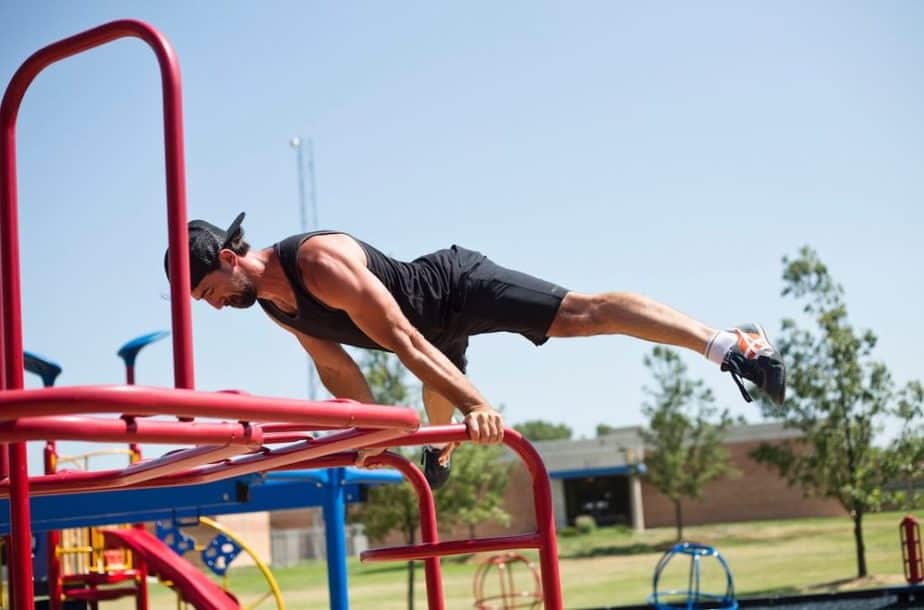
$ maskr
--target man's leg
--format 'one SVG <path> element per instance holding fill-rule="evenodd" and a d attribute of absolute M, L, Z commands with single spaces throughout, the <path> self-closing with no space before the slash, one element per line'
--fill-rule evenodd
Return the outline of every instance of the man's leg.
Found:
<path fill-rule="evenodd" d="M 435 490 L 443 486 L 449 478 L 451 466 L 451 455 L 457 444 L 451 443 L 443 445 L 433 445 L 424 447 L 422 458 L 422 464 L 425 476 L 431 488 Z M 422 389 L 422 396 L 428 419 L 430 425 L 446 425 L 452 423 L 455 406 L 441 394 L 428 386 L 424 385 Z"/>
<path fill-rule="evenodd" d="M 576 337 L 606 334 L 622 334 L 658 343 L 684 347 L 703 354 L 710 339 L 716 334 L 715 330 L 653 299 L 632 293 L 616 292 L 591 295 L 574 292 L 567 292 L 547 332 L 549 337 Z"/>
<path fill-rule="evenodd" d="M 567 291 L 546 334 L 550 337 L 576 337 L 609 334 L 622 334 L 657 343 L 687 348 L 701 354 L 720 365 L 721 370 L 730 372 L 746 401 L 752 400 L 740 378 L 748 379 L 766 392 L 775 403 L 782 404 L 785 392 L 785 366 L 760 325 L 746 324 L 727 330 L 717 331 L 694 319 L 650 298 L 631 293 L 617 292 L 590 295 Z"/>

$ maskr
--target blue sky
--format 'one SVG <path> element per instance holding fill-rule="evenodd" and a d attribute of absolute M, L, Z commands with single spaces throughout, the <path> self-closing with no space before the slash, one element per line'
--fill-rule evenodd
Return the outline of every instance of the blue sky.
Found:
<path fill-rule="evenodd" d="M 582 291 L 629 290 L 653 296 L 716 327 L 757 319 L 773 333 L 798 307 L 780 296 L 781 257 L 811 244 L 845 287 L 853 323 L 879 334 L 878 354 L 900 383 L 921 376 L 918 348 L 923 342 L 920 277 L 924 147 L 923 4 L 911 2 L 647 3 L 584 2 L 348 3 L 7 2 L 0 3 L 0 77 L 6 83 L 26 56 L 50 42 L 116 18 L 141 18 L 163 31 L 177 49 L 183 76 L 189 214 L 223 225 L 244 209 L 249 241 L 262 247 L 298 231 L 297 182 L 291 136 L 311 137 L 315 146 L 320 225 L 354 234 L 403 259 L 455 243 L 483 251 L 498 262 Z M 63 364 L 62 385 L 121 382 L 117 347 L 134 336 L 170 326 L 162 259 L 166 237 L 160 85 L 154 57 L 140 41 L 125 39 L 57 64 L 40 75 L 27 94 L 17 123 L 25 346 Z M 471 379 L 493 403 L 504 403 L 509 423 L 537 418 L 569 423 L 578 435 L 593 436 L 595 424 L 639 425 L 648 344 L 621 337 L 553 341 L 538 349 L 516 335 L 475 337 L 469 353 Z M 203 389 L 237 388 L 264 395 L 306 396 L 305 368 L 298 345 L 259 311 L 219 312 L 193 304 L 196 384 Z M 727 377 L 692 353 L 687 364 L 735 414 L 758 418 Z M 168 342 L 141 353 L 138 383 L 172 386 L 172 361 Z"/>

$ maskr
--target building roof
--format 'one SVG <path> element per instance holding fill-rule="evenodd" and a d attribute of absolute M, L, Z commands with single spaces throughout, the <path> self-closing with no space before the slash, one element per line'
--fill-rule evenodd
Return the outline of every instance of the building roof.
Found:
<path fill-rule="evenodd" d="M 644 454 L 644 442 L 641 435 L 642 427 L 633 426 L 615 429 L 605 436 L 589 439 L 542 441 L 533 443 L 542 457 L 552 478 L 566 478 L 578 476 L 591 476 L 603 474 L 620 474 L 630 472 L 632 466 L 639 465 L 643 468 Z M 798 431 L 785 429 L 779 422 L 769 422 L 734 426 L 729 429 L 726 439 L 726 444 L 732 444 L 768 440 L 779 440 L 801 436 Z"/>

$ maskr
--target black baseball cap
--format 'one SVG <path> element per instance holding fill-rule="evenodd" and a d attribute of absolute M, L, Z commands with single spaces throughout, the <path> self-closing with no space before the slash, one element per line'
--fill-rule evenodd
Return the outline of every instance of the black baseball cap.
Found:
<path fill-rule="evenodd" d="M 204 220 L 193 220 L 188 222 L 188 232 L 190 275 L 190 289 L 194 289 L 207 274 L 220 267 L 218 254 L 222 249 L 229 248 L 236 237 L 242 233 L 242 222 L 246 213 L 241 212 L 225 231 Z M 168 249 L 165 253 L 164 264 L 165 272 L 169 280 Z"/>

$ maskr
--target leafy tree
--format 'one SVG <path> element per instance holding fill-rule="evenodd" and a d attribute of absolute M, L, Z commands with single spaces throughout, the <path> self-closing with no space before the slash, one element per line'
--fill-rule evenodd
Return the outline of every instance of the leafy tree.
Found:
<path fill-rule="evenodd" d="M 533 442 L 539 441 L 556 440 L 566 440 L 571 438 L 573 433 L 572 429 L 564 423 L 558 424 L 553 423 L 542 420 L 531 420 L 513 425 L 514 429 L 521 433 L 524 437 Z"/>
<path fill-rule="evenodd" d="M 502 499 L 507 483 L 508 463 L 501 460 L 502 448 L 498 446 L 483 447 L 465 443 L 454 451 L 452 477 L 447 485 L 435 494 L 436 509 L 443 525 L 458 523 L 466 525 L 473 536 L 477 524 L 492 520 L 505 524 L 509 523 L 510 517 L 502 508 Z M 367 535 L 374 540 L 381 540 L 395 529 L 402 532 L 406 544 L 415 544 L 420 521 L 417 496 L 410 484 L 403 482 L 399 484 L 374 486 L 370 491 L 367 502 L 359 506 L 351 516 L 351 521 L 359 521 L 364 524 Z M 369 351 L 360 364 L 369 383 L 374 398 L 380 404 L 405 404 L 411 403 L 406 371 L 395 356 L 384 352 Z M 408 609 L 413 610 L 415 575 L 415 561 L 408 561 Z M 412 461 L 420 453 L 416 447 L 413 452 L 401 452 Z"/>
<path fill-rule="evenodd" d="M 900 476 L 906 485 L 906 489 L 898 494 L 898 498 L 907 510 L 913 510 L 923 503 L 915 496 L 914 487 L 917 481 L 924 479 L 924 385 L 919 381 L 912 381 L 907 384 L 900 394 L 895 414 L 901 422 L 901 430 L 899 435 L 893 442 L 890 448 Z"/>
<path fill-rule="evenodd" d="M 453 452 L 453 468 L 451 480 L 440 493 L 440 505 L 449 522 L 465 525 L 468 529 L 470 538 L 475 538 L 477 525 L 492 521 L 507 526 L 511 520 L 510 516 L 503 507 L 503 498 L 507 485 L 510 461 L 502 461 L 504 449 L 499 445 L 479 446 L 469 443 L 464 443 Z"/>
<path fill-rule="evenodd" d="M 802 302 L 803 318 L 814 328 L 802 328 L 795 319 L 784 319 L 778 346 L 788 367 L 788 389 L 786 403 L 778 406 L 763 398 L 760 403 L 765 416 L 782 421 L 784 427 L 802 432 L 799 438 L 773 445 L 764 443 L 751 454 L 755 459 L 775 467 L 790 484 L 801 487 L 805 494 L 834 498 L 846 509 L 853 521 L 858 577 L 867 576 L 863 530 L 863 515 L 879 508 L 884 498 L 884 486 L 896 473 L 895 454 L 876 446 L 874 440 L 888 411 L 893 388 L 887 367 L 871 358 L 877 337 L 870 331 L 858 331 L 849 323 L 843 288 L 835 282 L 815 251 L 805 245 L 794 258 L 783 257 L 783 296 L 790 296 Z"/>
<path fill-rule="evenodd" d="M 735 472 L 723 443 L 726 433 L 733 421 L 726 410 L 720 412 L 715 406 L 712 392 L 699 380 L 692 380 L 687 375 L 687 369 L 679 356 L 669 348 L 658 346 L 643 361 L 655 378 L 655 389 L 644 388 L 650 399 L 641 409 L 648 419 L 648 429 L 641 432 L 646 448 L 645 462 L 651 483 L 674 503 L 677 540 L 683 539 L 683 498 L 699 499 L 706 483 Z"/>
<path fill-rule="evenodd" d="M 596 426 L 596 438 L 600 438 L 606 436 L 614 431 L 618 428 L 602 423 L 601 423 Z"/>

